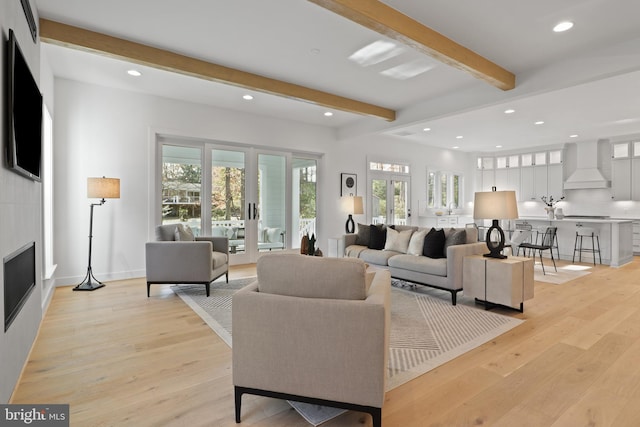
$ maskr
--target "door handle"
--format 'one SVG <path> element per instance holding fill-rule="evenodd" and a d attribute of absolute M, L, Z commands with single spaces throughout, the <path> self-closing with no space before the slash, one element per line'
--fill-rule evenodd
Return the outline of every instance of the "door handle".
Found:
<path fill-rule="evenodd" d="M 253 219 L 251 218 L 252 212 L 251 207 L 251 203 L 248 203 L 248 211 L 247 216 L 248 220 L 249 220 Z"/>
<path fill-rule="evenodd" d="M 256 203 L 253 203 L 253 219 L 257 219 L 257 210 Z"/>

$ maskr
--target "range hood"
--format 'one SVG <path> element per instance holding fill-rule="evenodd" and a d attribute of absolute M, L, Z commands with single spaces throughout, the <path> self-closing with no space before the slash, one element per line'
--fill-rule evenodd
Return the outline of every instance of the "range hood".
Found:
<path fill-rule="evenodd" d="M 603 175 L 599 169 L 598 164 L 598 141 L 591 141 L 587 142 L 580 142 L 576 144 L 577 154 L 577 165 L 576 169 L 567 179 L 564 184 L 564 189 L 594 189 L 609 188 L 611 183 Z"/>

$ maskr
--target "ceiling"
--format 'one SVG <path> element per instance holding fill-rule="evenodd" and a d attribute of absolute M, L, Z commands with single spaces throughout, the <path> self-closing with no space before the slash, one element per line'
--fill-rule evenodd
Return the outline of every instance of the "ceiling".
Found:
<path fill-rule="evenodd" d="M 43 42 L 42 49 L 57 77 L 158 95 L 171 98 L 335 128 L 340 139 L 377 133 L 422 144 L 468 151 L 506 150 L 640 134 L 640 24 L 640 2 L 633 0 L 543 0 L 534 2 L 492 1 L 489 6 L 476 0 L 384 0 L 392 7 L 517 75 L 516 88 L 506 92 L 500 89 L 308 1 L 298 0 L 191 0 L 187 2 L 165 0 L 36 0 L 39 17 L 83 28 L 249 72 L 393 109 L 398 113 L 395 122 L 336 110 L 331 117 L 325 117 L 326 107 L 160 70 Z M 349 59 L 354 52 L 378 40 L 395 43 L 394 56 L 365 66 Z M 423 73 L 402 79 L 384 74 L 406 64 Z M 564 33 L 553 33 L 553 26 L 564 19 L 574 21 L 574 28 Z M 132 67 L 142 72 L 142 77 L 131 77 L 125 72 Z M 255 97 L 249 102 L 241 98 L 248 92 Z M 511 115 L 503 112 L 508 108 L 516 110 Z"/>

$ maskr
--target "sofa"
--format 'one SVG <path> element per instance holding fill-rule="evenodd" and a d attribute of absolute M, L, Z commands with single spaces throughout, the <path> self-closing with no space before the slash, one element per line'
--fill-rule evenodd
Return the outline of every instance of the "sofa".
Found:
<path fill-rule="evenodd" d="M 474 227 L 452 228 L 440 229 L 398 225 L 392 226 L 358 224 L 358 233 L 344 235 L 345 257 L 361 259 L 367 263 L 388 269 L 392 277 L 435 288 L 450 291 L 452 304 L 456 305 L 457 293 L 463 289 L 463 260 L 465 256 L 488 253 L 487 243 L 478 242 L 478 230 Z"/>
<path fill-rule="evenodd" d="M 367 271 L 366 263 L 356 259 L 315 257 L 297 254 L 276 253 L 264 255 L 257 260 L 257 280 L 235 293 L 232 300 L 232 321 L 233 335 L 232 356 L 236 422 L 240 422 L 242 397 L 246 393 L 371 413 L 374 427 L 381 427 L 381 410 L 385 396 L 390 327 L 391 279 L 387 270 Z"/>

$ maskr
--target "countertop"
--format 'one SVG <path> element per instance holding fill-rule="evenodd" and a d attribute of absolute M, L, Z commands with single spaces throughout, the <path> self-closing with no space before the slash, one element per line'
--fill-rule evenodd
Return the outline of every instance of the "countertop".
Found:
<path fill-rule="evenodd" d="M 631 223 L 633 219 L 608 218 L 604 219 L 588 218 L 568 218 L 549 220 L 546 216 L 532 217 L 519 217 L 518 220 L 532 221 L 555 222 L 591 223 L 606 224 Z"/>

